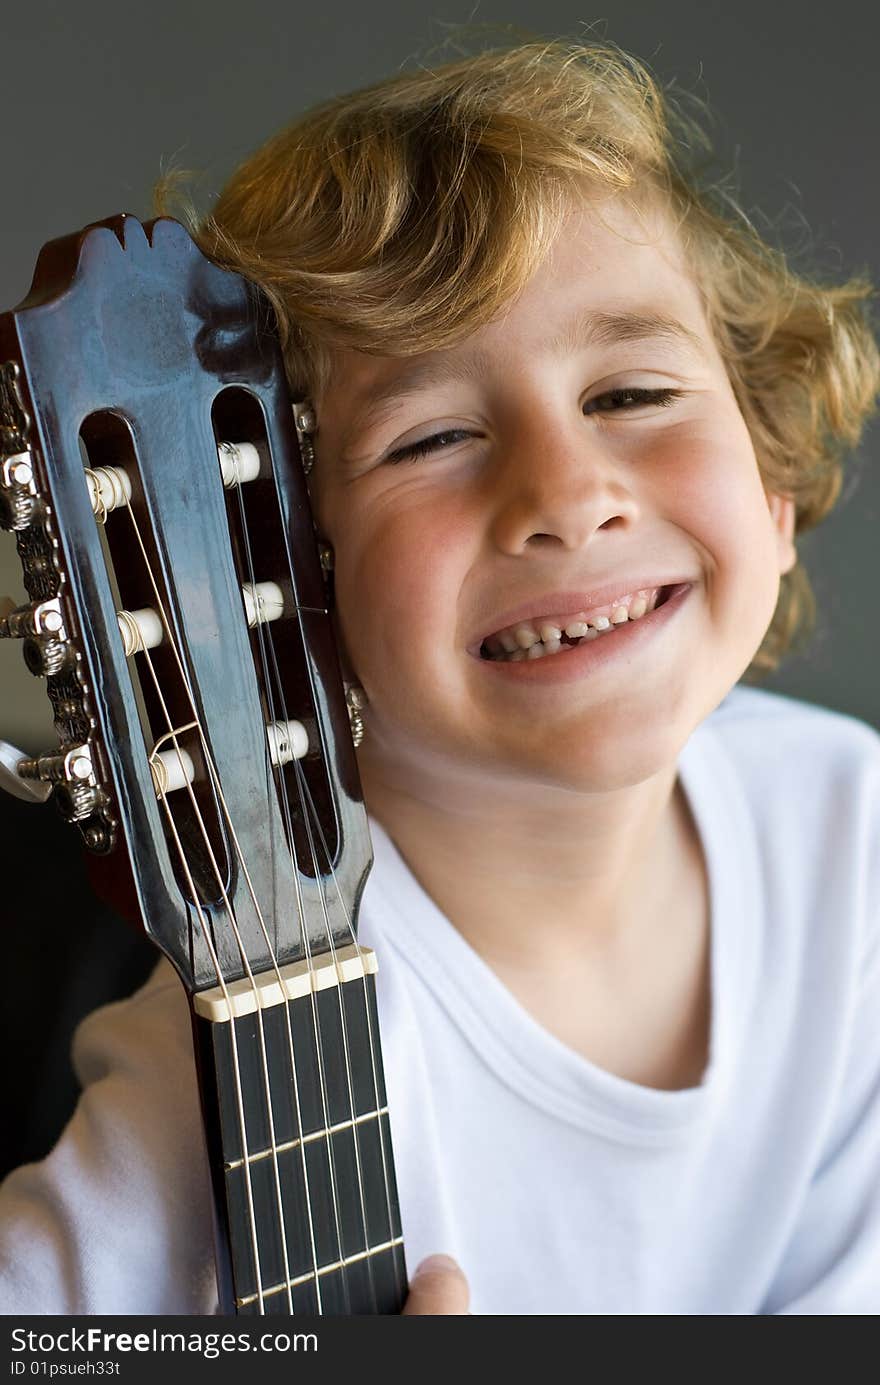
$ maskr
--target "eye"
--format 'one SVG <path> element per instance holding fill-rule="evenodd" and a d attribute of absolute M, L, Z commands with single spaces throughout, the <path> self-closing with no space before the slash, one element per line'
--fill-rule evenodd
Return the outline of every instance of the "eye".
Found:
<path fill-rule="evenodd" d="M 612 389 L 589 400 L 584 406 L 584 413 L 590 412 L 590 406 L 597 406 L 611 400 L 610 407 L 602 408 L 600 412 L 612 412 L 631 409 L 646 405 L 657 405 L 663 407 L 669 407 L 686 392 L 675 388 L 650 389 L 635 387 Z"/>
<path fill-rule="evenodd" d="M 385 461 L 391 464 L 409 460 L 414 461 L 450 447 L 461 441 L 472 436 L 468 431 L 461 429 L 449 429 L 430 435 L 425 438 L 398 448 L 387 455 Z"/>
<path fill-rule="evenodd" d="M 598 406 L 605 406 L 597 411 L 604 413 L 626 411 L 649 405 L 669 407 L 686 392 L 672 387 L 654 389 L 628 387 L 606 391 L 588 401 L 583 412 L 596 412 Z M 474 435 L 465 429 L 446 429 L 395 449 L 385 457 L 385 462 L 393 465 L 403 462 L 414 462 L 449 448 Z"/>

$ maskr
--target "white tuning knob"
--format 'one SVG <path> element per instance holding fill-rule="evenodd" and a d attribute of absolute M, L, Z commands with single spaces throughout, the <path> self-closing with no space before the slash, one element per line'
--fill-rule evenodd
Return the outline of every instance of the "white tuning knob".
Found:
<path fill-rule="evenodd" d="M 109 467 L 85 468 L 85 474 L 89 487 L 91 506 L 100 524 L 105 522 L 108 512 L 129 504 L 132 496 L 131 482 L 127 472 L 122 467 Z"/>
<path fill-rule="evenodd" d="M 117 612 L 117 621 L 123 642 L 124 652 L 127 657 L 147 649 L 154 648 L 162 642 L 164 635 L 163 623 L 156 611 L 150 607 L 131 611 L 124 610 Z"/>
<path fill-rule="evenodd" d="M 149 761 L 156 793 L 160 798 L 193 782 L 195 775 L 194 764 L 188 752 L 181 748 L 153 752 Z"/>
<path fill-rule="evenodd" d="M 303 757 L 308 749 L 308 737 L 305 728 L 301 722 L 295 720 L 271 722 L 267 727 L 267 737 L 272 764 L 278 766 Z"/>
<path fill-rule="evenodd" d="M 225 488 L 229 489 L 239 484 L 256 479 L 260 470 L 260 457 L 256 447 L 252 444 L 244 442 L 238 443 L 221 442 L 218 449 L 222 480 Z"/>
<path fill-rule="evenodd" d="M 284 598 L 281 588 L 273 581 L 245 584 L 242 589 L 248 626 L 252 628 L 256 625 L 273 621 L 281 617 L 284 609 Z"/>

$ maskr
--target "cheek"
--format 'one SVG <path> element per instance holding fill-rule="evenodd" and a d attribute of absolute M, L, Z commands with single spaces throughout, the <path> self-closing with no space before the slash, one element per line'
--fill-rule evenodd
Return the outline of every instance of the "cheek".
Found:
<path fill-rule="evenodd" d="M 706 568 L 708 599 L 714 617 L 740 662 L 751 658 L 771 621 L 778 597 L 780 576 L 775 528 L 748 431 L 738 411 L 727 420 L 727 427 L 700 441 L 684 458 L 682 505 L 679 519 L 703 551 Z"/>
<path fill-rule="evenodd" d="M 723 426 L 690 438 L 676 455 L 674 473 L 677 478 L 675 491 L 679 522 L 706 548 L 709 559 L 719 568 L 749 557 L 748 567 L 762 567 L 775 552 L 773 522 L 749 435 L 738 409 L 725 420 Z"/>
<path fill-rule="evenodd" d="M 448 639 L 450 623 L 454 627 L 463 570 L 466 565 L 464 527 L 460 517 L 437 503 L 418 503 L 378 506 L 371 516 L 350 522 L 347 535 L 337 548 L 336 569 L 337 614 L 346 647 L 360 672 L 380 678 L 414 657 L 419 647 Z"/>

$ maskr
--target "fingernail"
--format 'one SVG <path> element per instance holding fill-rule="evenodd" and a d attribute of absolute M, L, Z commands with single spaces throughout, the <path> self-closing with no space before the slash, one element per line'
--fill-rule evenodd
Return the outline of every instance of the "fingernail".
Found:
<path fill-rule="evenodd" d="M 458 1264 L 453 1258 L 445 1254 L 432 1254 L 422 1261 L 417 1268 L 415 1277 L 428 1272 L 446 1270 L 458 1270 Z"/>

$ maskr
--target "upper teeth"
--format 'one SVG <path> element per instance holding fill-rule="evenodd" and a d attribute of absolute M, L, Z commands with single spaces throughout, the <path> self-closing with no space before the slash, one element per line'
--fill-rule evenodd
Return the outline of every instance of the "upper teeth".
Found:
<path fill-rule="evenodd" d="M 490 657 L 512 661 L 563 651 L 573 646 L 562 642 L 563 633 L 569 640 L 594 639 L 615 625 L 638 619 L 655 608 L 662 588 L 652 588 L 623 595 L 606 605 L 587 612 L 583 611 L 560 617 L 550 616 L 517 624 L 495 632 L 484 640 L 482 648 Z"/>

